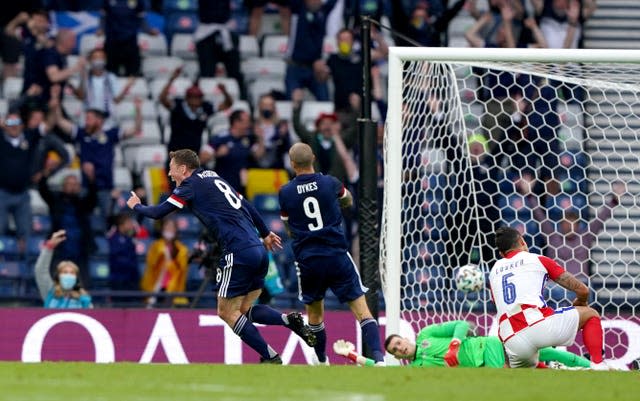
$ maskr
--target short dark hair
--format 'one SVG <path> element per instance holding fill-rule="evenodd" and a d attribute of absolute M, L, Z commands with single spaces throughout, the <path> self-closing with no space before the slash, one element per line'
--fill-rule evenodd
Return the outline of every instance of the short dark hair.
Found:
<path fill-rule="evenodd" d="M 127 212 L 122 212 L 114 216 L 114 220 L 113 220 L 116 227 L 120 227 L 121 226 L 129 220 L 133 219 L 133 215 Z"/>
<path fill-rule="evenodd" d="M 384 348 L 387 352 L 390 343 L 395 337 L 400 338 L 402 337 L 397 334 L 390 334 L 386 339 L 384 343 Z"/>
<path fill-rule="evenodd" d="M 521 235 L 519 231 L 514 228 L 504 226 L 497 229 L 495 235 L 495 245 L 499 252 L 503 254 L 510 250 L 518 247 L 519 241 Z"/>
<path fill-rule="evenodd" d="M 233 126 L 234 123 L 241 120 L 243 113 L 245 113 L 247 112 L 241 109 L 239 109 L 232 112 L 229 117 L 229 122 L 230 126 Z"/>
<path fill-rule="evenodd" d="M 200 161 L 198 156 L 193 150 L 187 149 L 180 149 L 169 153 L 169 158 L 174 160 L 174 163 L 180 165 L 185 165 L 189 170 L 194 170 L 200 167 Z"/>

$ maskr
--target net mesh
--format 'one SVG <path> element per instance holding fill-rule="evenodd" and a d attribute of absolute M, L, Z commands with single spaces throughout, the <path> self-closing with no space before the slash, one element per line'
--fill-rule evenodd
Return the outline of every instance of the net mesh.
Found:
<path fill-rule="evenodd" d="M 635 314 L 640 296 L 638 279 L 640 271 L 635 250 L 640 239 L 636 223 L 640 210 L 631 194 L 640 189 L 636 172 L 640 166 L 640 143 L 638 136 L 640 125 L 640 66 L 627 64 L 461 63 L 432 63 L 424 61 L 404 61 L 402 74 L 402 133 L 386 133 L 386 142 L 401 139 L 401 161 L 385 152 L 385 164 L 402 163 L 401 210 L 394 215 L 385 201 L 382 220 L 381 264 L 383 283 L 388 274 L 401 274 L 400 315 L 416 331 L 428 324 L 459 318 L 475 321 L 479 334 L 487 333 L 493 320 L 489 289 L 467 293 L 455 289 L 456 268 L 474 262 L 487 274 L 496 257 L 493 247 L 492 233 L 500 224 L 515 227 L 523 233 L 531 251 L 551 256 L 592 288 L 592 304 L 610 320 Z M 401 224 L 401 266 L 386 266 L 387 224 Z M 552 284 L 545 292 L 549 305 L 555 307 L 570 304 L 574 295 Z M 621 331 L 606 329 L 608 356 L 628 346 L 628 339 Z M 386 177 L 384 190 L 394 190 L 398 187 Z"/>

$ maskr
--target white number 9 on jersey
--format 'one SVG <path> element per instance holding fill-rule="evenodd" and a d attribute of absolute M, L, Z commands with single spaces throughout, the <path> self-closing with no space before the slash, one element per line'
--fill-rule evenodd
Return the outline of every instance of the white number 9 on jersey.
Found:
<path fill-rule="evenodd" d="M 324 225 L 318 201 L 315 197 L 308 197 L 304 199 L 303 204 L 304 211 L 307 217 L 316 221 L 307 225 L 310 231 L 314 231 L 322 229 Z"/>

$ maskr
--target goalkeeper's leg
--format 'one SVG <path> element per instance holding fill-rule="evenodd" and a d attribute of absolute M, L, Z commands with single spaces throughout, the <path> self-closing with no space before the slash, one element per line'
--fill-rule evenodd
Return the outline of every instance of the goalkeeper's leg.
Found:
<path fill-rule="evenodd" d="M 568 367 L 579 367 L 590 368 L 590 361 L 587 359 L 570 352 L 557 349 L 550 347 L 539 349 L 539 359 L 544 362 L 555 361 L 559 362 Z"/>

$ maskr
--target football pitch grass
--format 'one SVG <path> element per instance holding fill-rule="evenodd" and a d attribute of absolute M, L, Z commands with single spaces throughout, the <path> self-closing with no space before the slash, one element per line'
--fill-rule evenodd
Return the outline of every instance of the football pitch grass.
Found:
<path fill-rule="evenodd" d="M 539 370 L 410 368 L 405 367 L 365 368 L 338 365 L 327 367 L 256 365 L 171 365 L 159 364 L 147 365 L 120 363 L 109 364 L 47 362 L 39 364 L 0 363 L 0 400 L 23 401 L 153 401 L 168 400 L 185 401 L 200 400 L 250 401 L 257 400 L 310 401 L 421 401 L 540 400 L 569 401 L 640 400 L 640 375 L 636 372 L 610 372 Z"/>

